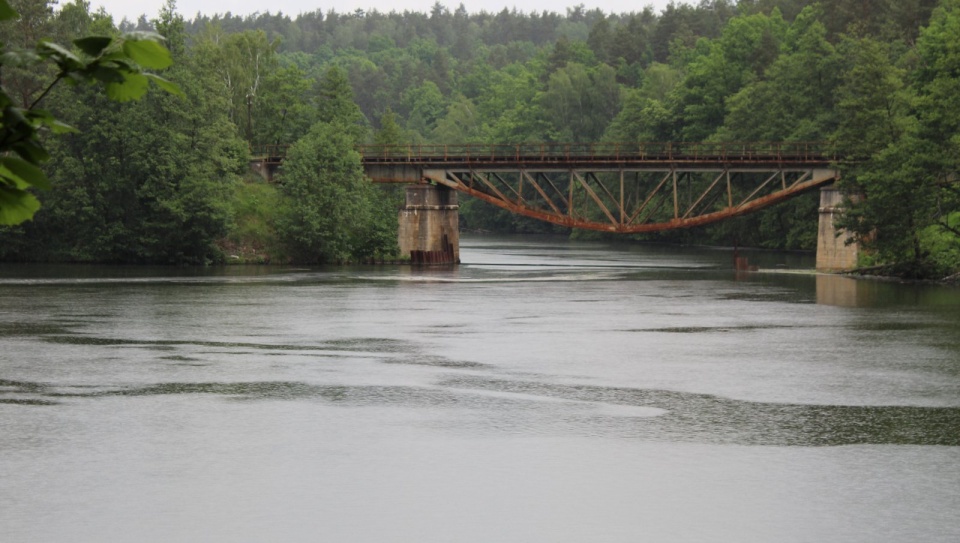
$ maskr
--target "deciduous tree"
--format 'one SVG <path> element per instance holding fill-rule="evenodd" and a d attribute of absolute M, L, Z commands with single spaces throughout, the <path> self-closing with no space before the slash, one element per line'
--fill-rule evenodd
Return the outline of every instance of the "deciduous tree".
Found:
<path fill-rule="evenodd" d="M 76 83 L 97 82 L 105 85 L 108 96 L 117 101 L 134 100 L 144 95 L 151 81 L 169 92 L 181 93 L 176 86 L 154 74 L 143 72 L 143 68 L 154 69 L 166 68 L 173 61 L 156 34 L 134 33 L 120 36 L 90 36 L 73 40 L 74 51 L 50 41 L 40 40 L 32 50 L 13 47 L 6 43 L 1 44 L 0 68 L 17 67 L 22 74 L 38 68 L 42 74 L 48 66 L 55 66 L 53 78 L 41 89 L 32 85 L 36 81 L 22 82 L 19 101 L 11 97 L 4 87 L 0 92 L 0 155 L 4 155 L 0 160 L 0 225 L 18 224 L 31 218 L 41 205 L 30 189 L 49 189 L 49 181 L 39 166 L 50 157 L 41 139 L 43 130 L 62 133 L 72 130 L 48 111 L 40 107 L 42 100 L 62 81 Z M 45 31 L 43 20 L 52 16 L 46 2 L 26 2 L 29 20 L 19 29 L 25 36 L 19 41 L 32 40 Z M 20 14 L 5 0 L 0 0 L 0 21 L 17 21 Z"/>

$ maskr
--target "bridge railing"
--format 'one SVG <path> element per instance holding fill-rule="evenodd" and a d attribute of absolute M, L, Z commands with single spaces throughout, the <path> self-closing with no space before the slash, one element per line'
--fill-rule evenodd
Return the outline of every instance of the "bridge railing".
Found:
<path fill-rule="evenodd" d="M 410 163 L 443 162 L 489 163 L 518 162 L 546 163 L 572 161 L 623 162 L 659 161 L 664 162 L 682 161 L 689 162 L 823 162 L 834 160 L 826 142 L 641 142 L 637 143 L 534 143 L 512 144 L 413 144 L 391 145 L 360 145 L 356 147 L 366 162 Z M 251 145 L 251 157 L 279 160 L 285 157 L 290 145 Z"/>
<path fill-rule="evenodd" d="M 256 158 L 272 158 L 276 159 L 285 157 L 290 146 L 289 144 L 252 144 L 250 147 L 250 156 Z"/>
<path fill-rule="evenodd" d="M 450 162 L 485 163 L 508 162 L 539 162 L 543 163 L 573 161 L 618 162 L 641 161 L 724 161 L 737 162 L 764 161 L 821 162 L 831 160 L 825 142 L 641 142 L 637 143 L 535 143 L 513 144 L 461 144 L 362 145 L 357 148 L 367 162 L 433 162 L 437 163 Z"/>

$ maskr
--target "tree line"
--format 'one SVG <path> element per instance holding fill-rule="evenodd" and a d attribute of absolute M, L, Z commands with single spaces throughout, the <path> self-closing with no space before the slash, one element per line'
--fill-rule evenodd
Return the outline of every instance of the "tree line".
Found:
<path fill-rule="evenodd" d="M 27 17 L 2 27 L 2 43 L 26 46 L 45 35 L 63 43 L 82 35 L 153 29 L 165 36 L 175 63 L 161 75 L 180 85 L 187 98 L 152 92 L 138 102 L 116 105 L 90 87 L 58 88 L 56 112 L 80 131 L 51 140 L 50 176 L 56 188 L 39 196 L 44 206 L 33 221 L 3 231 L 2 259 L 143 262 L 201 262 L 221 260 L 245 248 L 265 257 L 314 261 L 341 261 L 384 258 L 394 250 L 396 192 L 364 183 L 354 143 L 465 143 L 695 141 L 828 141 L 841 159 L 844 188 L 857 196 L 843 222 L 867 247 L 865 265 L 892 265 L 897 273 L 928 276 L 945 275 L 960 269 L 960 187 L 957 180 L 960 58 L 960 0 L 711 0 L 618 14 L 572 6 L 563 13 L 473 12 L 436 3 L 428 13 L 378 11 L 198 15 L 186 21 L 170 0 L 156 17 L 118 22 L 78 0 L 52 11 L 50 1 L 11 1 Z M 777 249 L 813 249 L 816 239 L 817 197 L 813 193 L 764 212 L 702 229 L 658 234 L 657 240 L 760 246 Z M 466 199 L 461 211 L 464 228 L 509 232 L 559 232 L 554 228 Z M 244 177 L 249 146 L 257 144 L 293 145 L 276 187 Z M 32 80 L 45 74 L 14 74 L 4 69 L 3 86 L 29 98 Z"/>

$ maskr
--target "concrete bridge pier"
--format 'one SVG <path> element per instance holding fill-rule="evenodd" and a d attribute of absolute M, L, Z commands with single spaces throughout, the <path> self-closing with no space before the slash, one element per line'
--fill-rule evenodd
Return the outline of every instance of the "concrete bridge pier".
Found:
<path fill-rule="evenodd" d="M 273 183 L 279 170 L 281 162 L 280 158 L 258 158 L 256 159 L 251 159 L 249 162 L 250 167 L 253 172 L 269 183 Z"/>
<path fill-rule="evenodd" d="M 416 184 L 406 187 L 404 207 L 399 211 L 398 241 L 401 256 L 409 255 L 413 264 L 459 264 L 459 234 L 458 201 L 457 192 L 443 185 Z"/>
<path fill-rule="evenodd" d="M 835 226 L 835 220 L 843 213 L 843 195 L 834 183 L 820 188 L 819 226 L 816 265 L 817 272 L 836 272 L 853 270 L 857 267 L 859 252 L 859 245 L 855 242 L 847 243 L 852 237 Z"/>

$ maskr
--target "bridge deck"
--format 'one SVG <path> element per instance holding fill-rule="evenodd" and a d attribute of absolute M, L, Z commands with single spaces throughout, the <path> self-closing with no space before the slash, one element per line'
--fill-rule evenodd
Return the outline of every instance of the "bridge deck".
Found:
<path fill-rule="evenodd" d="M 547 166 L 587 168 L 597 166 L 661 166 L 673 164 L 712 166 L 718 165 L 741 166 L 769 165 L 826 166 L 833 160 L 821 142 L 760 143 L 675 143 L 616 143 L 483 145 L 366 145 L 358 147 L 365 164 L 400 164 L 430 167 L 464 166 L 485 167 Z"/>
<path fill-rule="evenodd" d="M 624 166 L 661 168 L 666 165 L 714 167 L 720 165 L 731 167 L 781 166 L 826 167 L 835 160 L 823 142 L 725 142 L 721 143 L 699 142 L 644 142 L 632 144 L 622 143 L 572 143 L 478 144 L 439 145 L 361 145 L 357 147 L 365 165 L 390 164 L 429 167 L 465 166 L 538 167 L 552 166 L 569 168 L 616 167 Z M 268 163 L 279 163 L 285 157 L 288 145 L 262 145 L 251 148 L 251 154 Z"/>

